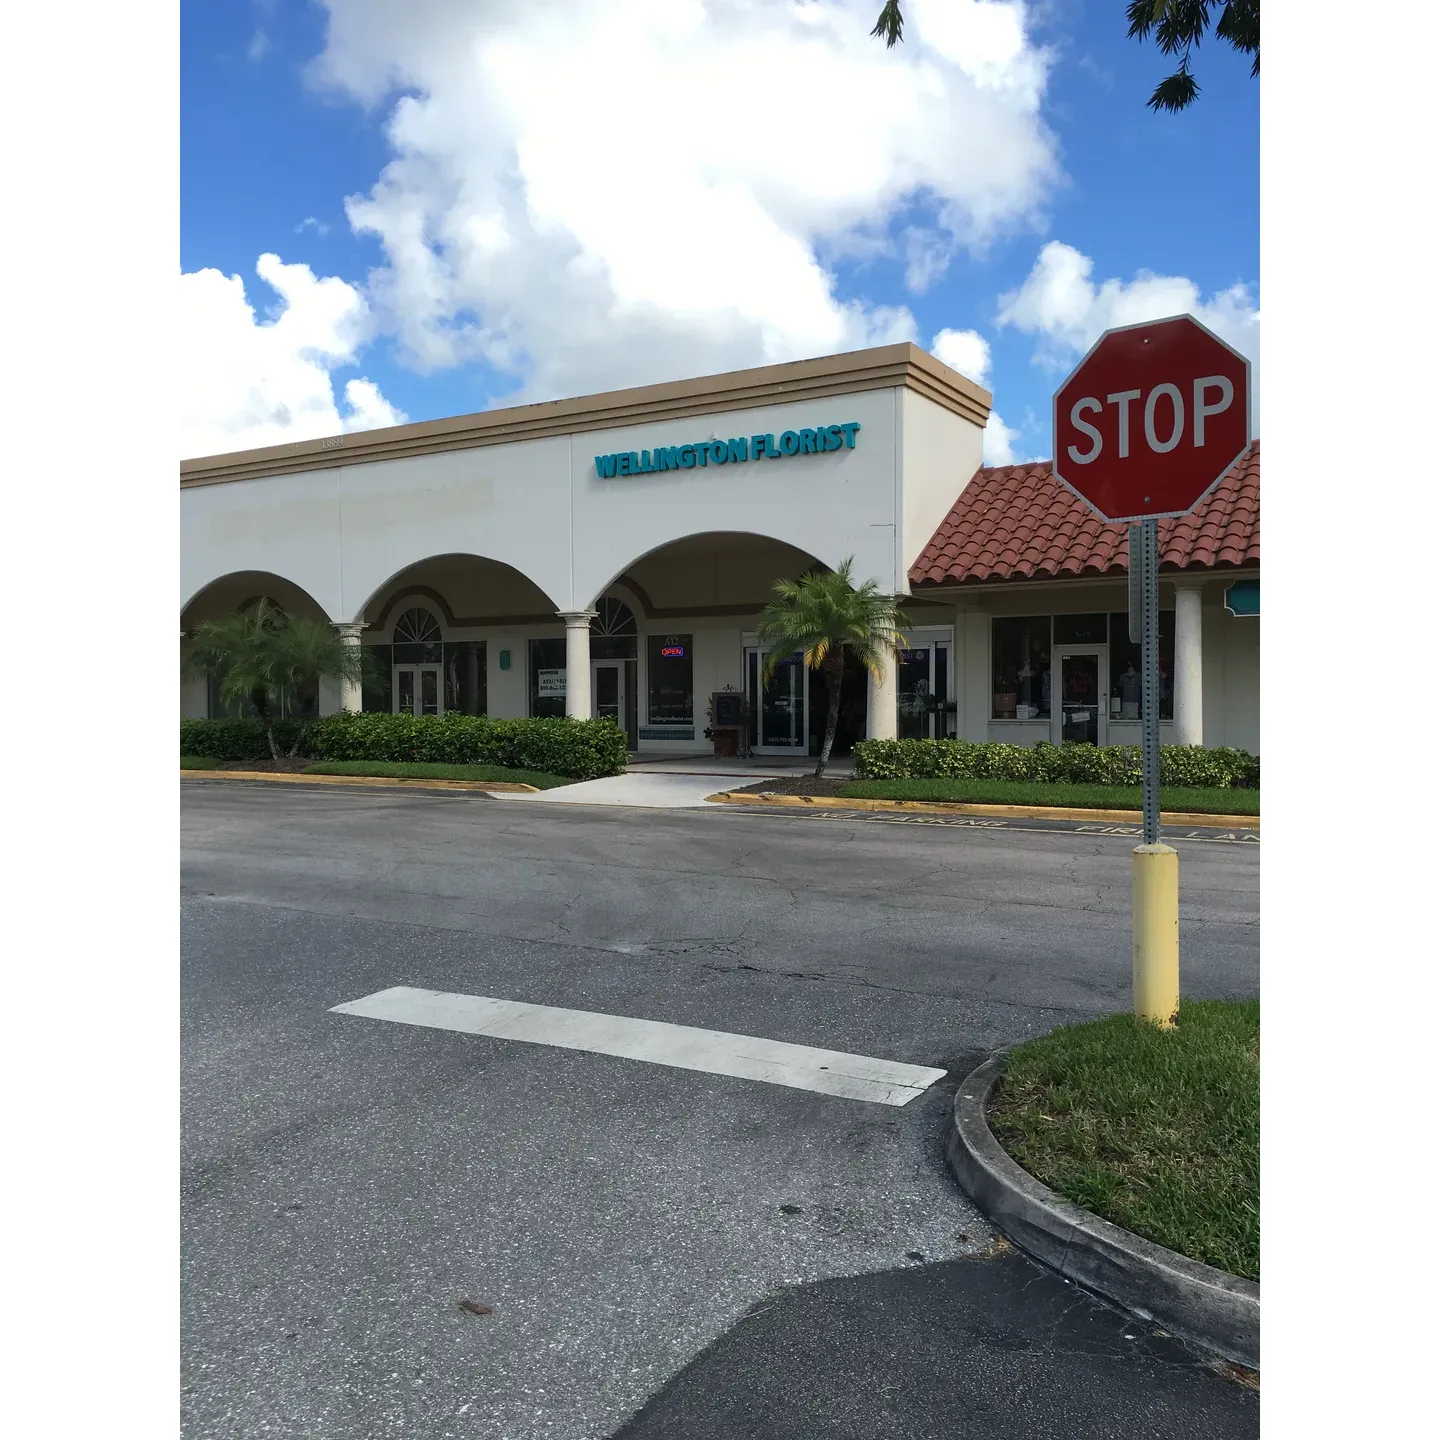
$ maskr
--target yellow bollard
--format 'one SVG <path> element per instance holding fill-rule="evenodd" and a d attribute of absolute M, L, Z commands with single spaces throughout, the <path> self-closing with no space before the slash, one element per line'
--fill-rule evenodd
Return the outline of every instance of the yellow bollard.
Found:
<path fill-rule="evenodd" d="M 1178 880 L 1178 852 L 1165 844 L 1135 846 L 1133 853 L 1132 917 L 1133 929 L 1133 987 L 1135 1015 L 1166 1029 L 1175 1028 L 1179 1006 Z"/>

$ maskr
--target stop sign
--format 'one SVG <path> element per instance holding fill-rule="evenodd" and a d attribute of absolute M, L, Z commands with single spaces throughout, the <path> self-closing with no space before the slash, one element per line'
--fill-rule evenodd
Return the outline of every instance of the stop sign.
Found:
<path fill-rule="evenodd" d="M 1108 521 L 1131 521 L 1184 514 L 1191 510 L 1244 452 L 1249 440 L 1249 361 L 1188 314 L 1106 331 L 1054 396 L 1055 476 Z"/>

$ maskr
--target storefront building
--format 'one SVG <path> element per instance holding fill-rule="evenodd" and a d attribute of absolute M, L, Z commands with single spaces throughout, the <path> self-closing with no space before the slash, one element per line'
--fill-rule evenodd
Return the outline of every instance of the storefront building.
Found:
<path fill-rule="evenodd" d="M 1081 732 L 1078 702 L 1056 707 L 1043 671 L 1059 666 L 1062 687 L 1128 685 L 1109 614 L 1125 609 L 1123 557 L 1106 534 L 1077 550 L 1075 519 L 1056 514 L 1057 495 L 1078 506 L 1042 467 L 980 468 L 981 437 L 992 397 L 914 346 L 901 345 L 711 377 L 183 462 L 181 635 L 264 594 L 285 609 L 325 617 L 352 643 L 373 648 L 375 683 L 321 693 L 320 708 L 517 716 L 612 715 L 640 753 L 703 752 L 710 696 L 729 689 L 748 697 L 752 745 L 760 754 L 803 756 L 818 748 L 824 695 L 795 659 L 763 685 L 754 628 L 777 580 L 854 557 L 854 574 L 906 600 L 909 647 L 877 682 L 852 665 L 845 686 L 840 745 L 864 736 L 965 734 L 969 738 L 1126 740 L 1129 710 L 1096 704 L 1095 734 Z M 1202 629 L 1205 743 L 1239 743 L 1258 728 L 1258 651 L 1252 619 L 1237 632 L 1216 615 L 1226 576 L 1258 578 L 1258 449 L 1237 467 L 1253 469 L 1254 537 L 1237 553 L 1232 516 L 1224 545 L 1179 539 L 1166 552 L 1170 569 L 1198 588 L 1199 618 L 1180 600 L 1177 637 Z M 185 715 L 220 714 L 213 685 L 190 680 L 181 691 Z M 1183 669 L 1191 652 L 1177 640 L 1174 703 L 1184 709 L 1202 684 Z"/>

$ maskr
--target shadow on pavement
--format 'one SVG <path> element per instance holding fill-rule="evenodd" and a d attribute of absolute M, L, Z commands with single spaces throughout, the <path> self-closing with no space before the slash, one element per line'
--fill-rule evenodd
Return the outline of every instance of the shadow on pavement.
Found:
<path fill-rule="evenodd" d="M 1060 1440 L 1254 1437 L 1259 1433 L 1259 1393 L 1222 1377 L 1180 1342 L 1108 1308 L 1007 1247 L 990 1258 L 958 1260 L 821 1283 L 781 1294 L 758 1306 L 685 1368 L 616 1433 L 612 1440 L 742 1440 Z"/>

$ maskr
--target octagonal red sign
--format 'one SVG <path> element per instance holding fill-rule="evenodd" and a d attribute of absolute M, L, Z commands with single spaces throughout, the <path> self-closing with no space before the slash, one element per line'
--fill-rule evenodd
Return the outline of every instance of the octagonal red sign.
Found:
<path fill-rule="evenodd" d="M 1249 441 L 1249 362 L 1188 314 L 1106 331 L 1057 391 L 1054 398 L 1055 476 L 1108 521 L 1124 522 L 1189 513 L 1243 453 Z"/>

